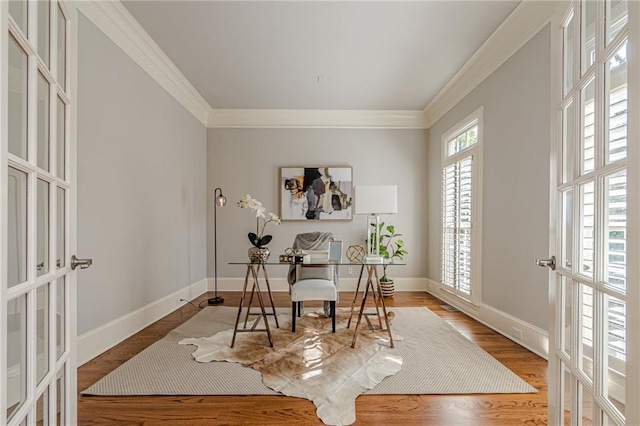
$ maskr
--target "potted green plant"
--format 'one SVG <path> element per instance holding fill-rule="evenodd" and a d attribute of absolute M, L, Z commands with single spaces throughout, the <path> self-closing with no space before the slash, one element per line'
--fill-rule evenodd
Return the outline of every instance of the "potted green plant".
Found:
<path fill-rule="evenodd" d="M 388 264 L 396 260 L 403 260 L 404 255 L 408 253 L 404 248 L 404 241 L 400 238 L 403 234 L 396 233 L 394 225 L 386 225 L 381 221 L 376 233 L 371 233 L 372 242 L 378 239 L 379 250 L 379 254 L 384 258 L 390 261 L 383 264 L 383 275 L 380 279 L 383 295 L 385 297 L 392 297 L 395 291 L 393 279 L 389 278 L 386 273 Z"/>

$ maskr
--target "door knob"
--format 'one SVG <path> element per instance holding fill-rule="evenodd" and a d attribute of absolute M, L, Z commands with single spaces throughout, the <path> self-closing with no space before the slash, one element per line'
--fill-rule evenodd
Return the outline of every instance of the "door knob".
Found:
<path fill-rule="evenodd" d="M 92 259 L 80 259 L 73 255 L 71 259 L 71 270 L 75 270 L 79 265 L 80 269 L 85 269 L 89 268 L 92 264 Z"/>
<path fill-rule="evenodd" d="M 551 256 L 551 258 L 549 259 L 537 259 L 536 261 L 536 265 L 542 267 L 548 267 L 553 270 L 557 269 L 556 268 L 556 260 L 555 256 Z"/>

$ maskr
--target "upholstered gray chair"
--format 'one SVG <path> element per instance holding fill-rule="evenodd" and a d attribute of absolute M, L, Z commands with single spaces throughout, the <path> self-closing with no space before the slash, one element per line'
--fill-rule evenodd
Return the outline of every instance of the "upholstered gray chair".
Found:
<path fill-rule="evenodd" d="M 307 301 L 318 300 L 329 302 L 330 308 L 330 315 L 332 319 L 332 332 L 335 333 L 336 327 L 336 304 L 338 292 L 332 277 L 334 265 L 298 265 L 298 279 L 291 288 L 292 312 L 292 332 L 295 332 L 296 324 L 296 317 L 300 317 L 303 309 L 303 302 Z"/>
<path fill-rule="evenodd" d="M 311 263 L 292 265 L 289 272 L 289 279 L 292 304 L 292 332 L 295 332 L 296 318 L 302 316 L 303 302 L 307 301 L 318 300 L 325 302 L 325 311 L 332 319 L 332 331 L 335 332 L 336 324 L 336 303 L 338 299 L 338 276 L 337 265 Z M 329 250 L 329 244 L 333 239 L 333 233 L 314 232 L 310 233 L 298 234 L 294 242 L 293 249 L 310 250 Z"/>

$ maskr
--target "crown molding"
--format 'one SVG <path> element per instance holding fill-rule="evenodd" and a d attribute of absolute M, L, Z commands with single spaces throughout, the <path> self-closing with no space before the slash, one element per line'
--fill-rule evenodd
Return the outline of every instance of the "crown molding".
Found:
<path fill-rule="evenodd" d="M 434 124 L 514 54 L 547 24 L 560 3 L 556 1 L 523 0 L 496 30 L 424 109 L 427 129 Z"/>
<path fill-rule="evenodd" d="M 480 48 L 422 111 L 412 110 L 268 110 L 246 109 L 213 109 L 123 5 L 119 0 L 105 1 L 74 1 L 75 6 L 199 121 L 208 128 L 329 128 L 394 129 L 428 129 L 516 52 L 548 23 L 559 2 L 551 1 L 523 0 Z"/>
<path fill-rule="evenodd" d="M 119 0 L 111 1 L 79 1 L 74 3 L 76 7 L 114 42 L 119 47 L 199 121 L 206 126 L 211 108 L 207 102 L 192 85 Z"/>
<path fill-rule="evenodd" d="M 207 127 L 212 128 L 343 128 L 366 129 L 427 129 L 423 111 L 417 110 L 287 110 L 281 109 L 277 110 L 243 109 L 212 109 L 209 118 Z"/>

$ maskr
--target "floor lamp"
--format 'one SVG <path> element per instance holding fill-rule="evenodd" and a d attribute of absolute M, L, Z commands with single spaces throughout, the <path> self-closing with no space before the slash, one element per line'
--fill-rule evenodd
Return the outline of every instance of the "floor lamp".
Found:
<path fill-rule="evenodd" d="M 218 296 L 217 291 L 217 277 L 218 273 L 217 262 L 217 207 L 220 206 L 220 207 L 225 206 L 227 201 L 226 197 L 222 194 L 222 190 L 219 187 L 214 190 L 214 255 L 214 284 L 215 292 L 213 298 L 208 299 L 208 304 L 213 305 L 222 304 L 225 300 L 220 296 Z"/>
<path fill-rule="evenodd" d="M 364 263 L 375 264 L 381 264 L 385 261 L 379 253 L 379 214 L 393 214 L 397 213 L 397 186 L 393 185 L 385 185 L 383 186 L 355 186 L 355 214 L 367 214 L 367 256 Z"/>

